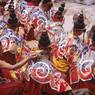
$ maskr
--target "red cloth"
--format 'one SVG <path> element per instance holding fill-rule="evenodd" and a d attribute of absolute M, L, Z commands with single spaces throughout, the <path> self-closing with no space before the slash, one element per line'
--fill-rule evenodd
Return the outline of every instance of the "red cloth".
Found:
<path fill-rule="evenodd" d="M 95 95 L 95 80 L 93 79 L 91 80 L 82 82 L 81 80 L 79 83 L 74 83 L 76 84 L 71 85 L 73 90 L 79 90 L 77 89 L 87 88 L 89 90 L 90 94 L 88 95 Z"/>
<path fill-rule="evenodd" d="M 24 86 L 23 95 L 56 95 L 60 93 L 52 89 L 51 88 L 49 84 L 42 84 L 38 83 L 35 81 L 31 79 L 28 83 L 28 81 L 25 81 L 24 85 L 23 88 Z"/>
<path fill-rule="evenodd" d="M 0 54 L 0 60 L 2 60 L 11 64 L 12 65 L 16 64 L 16 61 L 15 54 L 13 54 L 8 51 L 9 52 L 1 53 Z"/>
<path fill-rule="evenodd" d="M 0 95 L 21 95 L 22 91 L 22 82 L 20 81 L 16 81 L 12 82 L 3 84 L 0 84 Z"/>
<path fill-rule="evenodd" d="M 74 89 L 87 88 L 93 90 L 95 90 L 95 80 L 93 79 L 94 80 L 84 81 L 83 83 L 83 81 L 76 83 L 72 85 L 71 85 L 73 89 Z"/>
<path fill-rule="evenodd" d="M 21 94 L 22 92 L 22 85 L 23 87 L 22 81 L 18 80 L 14 81 L 10 74 L 10 70 L 8 69 L 0 69 L 0 77 L 2 78 L 6 78 L 12 81 L 10 83 L 6 83 L 0 84 L 0 95 L 23 95 Z M 14 64 L 16 64 L 15 54 L 11 54 L 10 52 L 7 52 L 0 54 L 0 59 L 5 61 L 13 65 Z M 2 80 L 1 81 L 2 83 Z"/>

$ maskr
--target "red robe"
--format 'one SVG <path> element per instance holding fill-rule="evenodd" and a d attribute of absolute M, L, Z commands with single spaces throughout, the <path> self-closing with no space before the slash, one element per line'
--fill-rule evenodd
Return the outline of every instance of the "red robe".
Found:
<path fill-rule="evenodd" d="M 8 69 L 0 69 L 0 76 L 1 78 L 5 78 L 11 81 L 7 83 L 1 83 L 0 86 L 0 95 L 21 95 L 22 91 L 22 82 L 20 80 L 16 80 L 14 81 L 10 74 L 10 70 Z M 6 52 L 1 54 L 0 55 L 0 60 L 6 61 L 7 62 L 13 65 L 14 64 L 16 64 L 15 54 L 11 54 L 10 52 Z M 0 81 L 1 81 L 1 80 L 0 79 Z"/>

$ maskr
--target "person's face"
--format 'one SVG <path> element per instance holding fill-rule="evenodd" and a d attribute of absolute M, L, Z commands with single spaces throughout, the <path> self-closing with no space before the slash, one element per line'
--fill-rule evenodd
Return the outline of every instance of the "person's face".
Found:
<path fill-rule="evenodd" d="M 19 35 L 23 36 L 24 34 L 24 28 L 23 27 L 19 27 Z"/>
<path fill-rule="evenodd" d="M 15 40 L 11 39 L 10 41 L 9 50 L 13 52 L 17 52 L 17 42 L 16 44 Z"/>
<path fill-rule="evenodd" d="M 3 29 L 0 29 L 0 35 L 2 35 L 3 31 Z"/>

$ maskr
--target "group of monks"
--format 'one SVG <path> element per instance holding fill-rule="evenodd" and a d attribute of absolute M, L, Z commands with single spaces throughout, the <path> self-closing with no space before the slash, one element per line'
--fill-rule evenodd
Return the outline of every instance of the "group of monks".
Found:
<path fill-rule="evenodd" d="M 94 79 L 95 73 L 95 25 L 92 25 L 90 30 L 88 32 L 87 26 L 85 23 L 85 18 L 83 12 L 79 14 L 74 14 L 73 18 L 73 27 L 72 31 L 66 32 L 68 31 L 64 31 L 64 27 L 66 7 L 66 3 L 62 2 L 58 8 L 55 8 L 52 0 L 10 0 L 7 2 L 0 2 L 0 95 L 95 95 L 95 77 Z"/>

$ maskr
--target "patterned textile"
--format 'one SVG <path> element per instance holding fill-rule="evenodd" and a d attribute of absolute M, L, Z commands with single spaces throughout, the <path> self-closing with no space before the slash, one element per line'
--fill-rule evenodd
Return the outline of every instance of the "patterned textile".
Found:
<path fill-rule="evenodd" d="M 3 52 L 6 52 L 11 50 L 13 43 L 19 44 L 20 42 L 21 44 L 21 38 L 20 38 L 16 36 L 15 35 L 11 29 L 6 29 L 2 32 L 4 32 L 2 36 L 0 37 L 0 41 L 2 45 Z"/>

